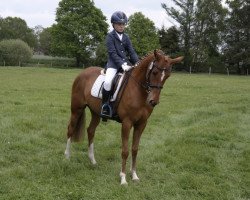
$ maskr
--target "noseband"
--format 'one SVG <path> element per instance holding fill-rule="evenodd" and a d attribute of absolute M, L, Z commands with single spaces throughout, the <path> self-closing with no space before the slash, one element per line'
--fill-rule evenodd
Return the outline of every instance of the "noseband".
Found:
<path fill-rule="evenodd" d="M 146 78 L 146 84 L 144 84 L 145 87 L 148 93 L 151 92 L 152 89 L 154 88 L 159 90 L 163 89 L 163 85 L 154 85 L 150 83 L 150 77 L 154 68 L 155 68 L 162 73 L 163 72 L 168 72 L 170 71 L 171 73 L 171 68 L 161 68 L 156 65 L 156 61 L 155 60 L 151 62 L 148 68 Z"/>

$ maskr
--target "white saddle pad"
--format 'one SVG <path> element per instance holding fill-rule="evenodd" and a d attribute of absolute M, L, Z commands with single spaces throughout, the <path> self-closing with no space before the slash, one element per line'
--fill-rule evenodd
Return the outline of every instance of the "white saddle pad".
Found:
<path fill-rule="evenodd" d="M 96 97 L 102 99 L 102 93 L 103 83 L 105 79 L 105 75 L 104 74 L 100 74 L 97 78 L 92 87 L 91 91 L 91 95 L 94 97 Z M 124 77 L 124 75 L 123 73 L 120 79 L 117 87 L 111 99 L 111 101 L 115 101 L 117 97 L 117 95 L 120 89 L 122 81 Z"/>

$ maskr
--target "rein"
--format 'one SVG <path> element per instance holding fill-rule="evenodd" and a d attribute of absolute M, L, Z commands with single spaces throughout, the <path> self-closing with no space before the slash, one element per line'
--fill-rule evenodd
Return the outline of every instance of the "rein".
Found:
<path fill-rule="evenodd" d="M 146 89 L 147 92 L 149 92 L 148 89 L 148 85 L 147 84 L 143 84 L 143 83 L 137 81 L 132 75 L 132 73 L 130 73 L 129 76 L 131 78 L 140 86 L 145 89 Z"/>

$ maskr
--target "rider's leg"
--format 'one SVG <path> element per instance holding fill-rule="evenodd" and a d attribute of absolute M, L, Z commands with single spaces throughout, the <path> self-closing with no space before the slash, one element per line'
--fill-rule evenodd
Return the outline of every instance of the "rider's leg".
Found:
<path fill-rule="evenodd" d="M 103 98 L 102 103 L 103 103 L 101 112 L 101 116 L 104 117 L 112 117 L 112 110 L 110 105 L 111 91 L 112 83 L 115 76 L 117 72 L 117 69 L 112 68 L 108 68 L 106 71 L 105 79 L 104 81 L 103 94 L 102 92 Z"/>

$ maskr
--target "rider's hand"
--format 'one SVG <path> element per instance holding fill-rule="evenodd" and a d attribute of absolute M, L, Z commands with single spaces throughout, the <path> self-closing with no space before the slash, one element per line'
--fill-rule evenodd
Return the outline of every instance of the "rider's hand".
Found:
<path fill-rule="evenodd" d="M 126 62 L 122 64 L 122 68 L 124 71 L 128 71 L 133 67 L 129 66 Z"/>

